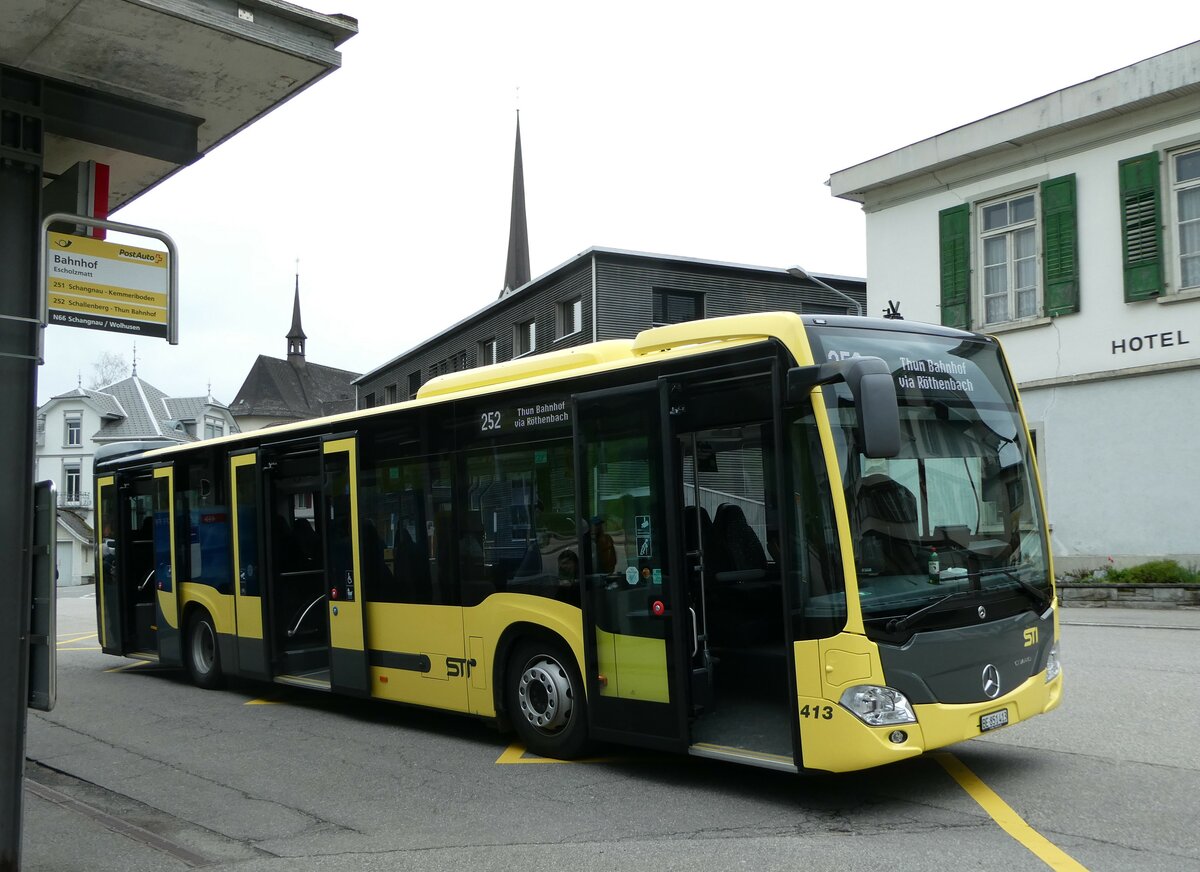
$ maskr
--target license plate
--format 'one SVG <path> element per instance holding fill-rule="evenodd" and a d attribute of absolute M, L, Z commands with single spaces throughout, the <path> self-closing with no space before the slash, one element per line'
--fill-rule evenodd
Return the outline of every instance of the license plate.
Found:
<path fill-rule="evenodd" d="M 980 728 L 981 732 L 985 732 L 1005 726 L 1009 723 L 1009 717 L 1007 709 L 1002 709 L 997 711 L 985 714 L 980 717 Z"/>

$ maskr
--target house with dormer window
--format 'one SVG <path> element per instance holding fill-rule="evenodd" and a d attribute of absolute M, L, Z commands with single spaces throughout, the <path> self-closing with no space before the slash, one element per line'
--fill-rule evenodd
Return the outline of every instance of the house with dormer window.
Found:
<path fill-rule="evenodd" d="M 90 584 L 94 575 L 94 497 L 92 490 L 94 456 L 98 446 L 122 442 L 188 442 L 240 432 L 228 408 L 211 396 L 173 398 L 136 375 L 95 391 L 80 387 L 54 396 L 37 410 L 35 480 L 53 480 L 57 489 L 59 585 Z"/>

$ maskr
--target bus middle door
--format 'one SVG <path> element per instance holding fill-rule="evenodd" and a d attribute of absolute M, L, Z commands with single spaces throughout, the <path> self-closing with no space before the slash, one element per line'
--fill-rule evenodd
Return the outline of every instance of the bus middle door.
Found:
<path fill-rule="evenodd" d="M 662 397 L 657 381 L 638 385 L 578 394 L 573 399 L 577 510 L 583 520 L 579 542 L 583 569 L 582 603 L 589 730 L 593 737 L 681 752 L 686 747 L 690 706 L 688 689 L 694 632 L 682 573 L 673 564 L 672 555 L 678 552 L 674 532 L 669 529 L 670 498 L 665 484 Z"/>
<path fill-rule="evenodd" d="M 328 595 L 330 653 L 329 658 L 331 689 L 345 693 L 364 696 L 370 694 L 369 656 L 366 645 L 364 594 L 362 587 L 359 528 L 357 441 L 354 435 L 329 437 L 322 443 L 322 504 L 325 553 L 326 583 Z"/>

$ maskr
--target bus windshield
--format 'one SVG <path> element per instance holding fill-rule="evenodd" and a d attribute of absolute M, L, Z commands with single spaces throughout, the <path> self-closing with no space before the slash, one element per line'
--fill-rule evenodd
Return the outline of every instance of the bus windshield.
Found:
<path fill-rule="evenodd" d="M 891 367 L 897 388 L 901 433 L 900 453 L 892 459 L 865 458 L 856 443 L 857 414 L 850 392 L 843 383 L 825 389 L 850 524 L 863 614 L 869 635 L 880 639 L 906 637 L 918 629 L 947 628 L 1031 610 L 1041 613 L 1051 604 L 1049 560 L 1040 501 L 1030 461 L 1026 433 L 997 343 L 984 338 L 869 329 L 809 326 L 816 359 L 835 360 L 856 355 L 880 357 Z"/>

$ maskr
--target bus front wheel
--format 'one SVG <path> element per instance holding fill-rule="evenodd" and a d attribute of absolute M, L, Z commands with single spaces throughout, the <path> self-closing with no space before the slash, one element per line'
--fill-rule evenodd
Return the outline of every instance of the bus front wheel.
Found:
<path fill-rule="evenodd" d="M 198 609 L 191 613 L 188 620 L 185 641 L 185 662 L 191 679 L 197 686 L 208 689 L 213 689 L 223 686 L 224 678 L 221 670 L 219 645 L 214 623 L 210 615 L 204 610 Z"/>
<path fill-rule="evenodd" d="M 520 642 L 510 659 L 506 686 L 508 717 L 528 750 L 541 756 L 569 759 L 580 756 L 588 745 L 586 703 L 581 676 L 570 653 L 559 643 L 537 639 Z"/>

